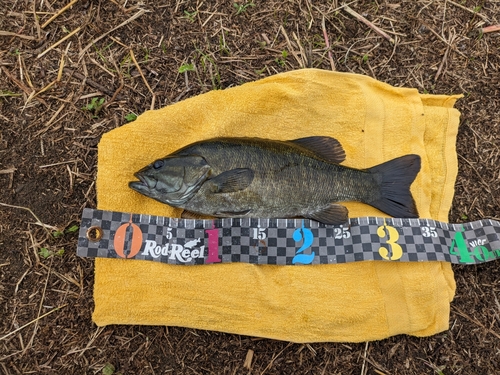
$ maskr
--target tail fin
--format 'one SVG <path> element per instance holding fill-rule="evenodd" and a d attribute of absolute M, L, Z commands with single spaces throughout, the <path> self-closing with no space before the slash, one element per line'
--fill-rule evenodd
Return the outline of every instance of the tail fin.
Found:
<path fill-rule="evenodd" d="M 368 169 L 368 171 L 376 176 L 376 180 L 379 181 L 380 193 L 380 197 L 369 204 L 386 213 L 394 217 L 407 218 L 418 218 L 418 212 L 414 201 L 410 191 L 410 187 L 420 170 L 421 164 L 421 160 L 419 155 L 410 154 L 386 162 Z"/>

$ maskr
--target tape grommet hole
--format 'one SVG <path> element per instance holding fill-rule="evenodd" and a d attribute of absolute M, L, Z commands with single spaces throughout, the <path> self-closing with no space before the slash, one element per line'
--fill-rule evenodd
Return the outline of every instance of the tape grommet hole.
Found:
<path fill-rule="evenodd" d="M 97 226 L 92 226 L 87 230 L 86 235 L 87 239 L 92 242 L 98 242 L 103 236 L 103 231 L 101 227 Z"/>

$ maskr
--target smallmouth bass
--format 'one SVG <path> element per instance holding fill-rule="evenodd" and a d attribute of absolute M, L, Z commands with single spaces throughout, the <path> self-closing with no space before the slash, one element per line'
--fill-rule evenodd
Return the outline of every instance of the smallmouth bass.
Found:
<path fill-rule="evenodd" d="M 413 154 L 402 156 L 365 170 L 338 165 L 345 160 L 345 153 L 340 143 L 332 137 L 313 136 L 294 140 L 282 141 L 253 138 L 216 138 L 190 144 L 154 162 L 135 173 L 139 181 L 130 182 L 129 187 L 144 195 L 172 206 L 181 208 L 194 215 L 208 215 L 214 217 L 251 217 L 280 218 L 301 217 L 313 219 L 326 224 L 340 224 L 348 221 L 348 209 L 337 203 L 347 201 L 358 201 L 372 206 L 394 217 L 417 218 L 418 212 L 409 189 L 420 169 L 420 156 Z"/>

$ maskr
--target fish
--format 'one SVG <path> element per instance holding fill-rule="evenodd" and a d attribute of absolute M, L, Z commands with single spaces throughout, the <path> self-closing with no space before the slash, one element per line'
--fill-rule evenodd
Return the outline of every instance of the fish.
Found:
<path fill-rule="evenodd" d="M 415 154 L 404 155 L 367 169 L 357 169 L 341 165 L 347 156 L 339 141 L 334 138 L 325 136 L 311 136 L 303 138 L 285 141 L 257 138 L 235 137 L 223 137 L 204 140 L 190 144 L 144 167 L 134 174 L 138 181 L 129 181 L 129 187 L 141 194 L 171 206 L 184 209 L 185 217 L 201 217 L 306 218 L 333 225 L 342 224 L 348 222 L 348 209 L 340 202 L 357 201 L 370 205 L 391 216 L 402 218 L 418 218 L 418 213 L 410 188 L 420 170 L 422 158 Z"/>

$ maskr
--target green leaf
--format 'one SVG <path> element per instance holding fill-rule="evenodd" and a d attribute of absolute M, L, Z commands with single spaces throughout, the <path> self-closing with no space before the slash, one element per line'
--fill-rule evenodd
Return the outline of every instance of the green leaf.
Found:
<path fill-rule="evenodd" d="M 193 71 L 194 69 L 194 64 L 189 64 L 183 63 L 179 68 L 179 73 L 183 73 L 189 71 Z"/>
<path fill-rule="evenodd" d="M 64 248 L 62 248 L 58 250 L 55 254 L 55 255 L 60 256 L 62 256 L 63 255 L 65 251 Z"/>
<path fill-rule="evenodd" d="M 137 119 L 137 115 L 133 113 L 130 113 L 125 116 L 125 119 L 129 122 L 135 121 Z"/>
<path fill-rule="evenodd" d="M 115 371 L 115 367 L 110 363 L 107 363 L 102 370 L 102 374 L 105 375 L 113 375 Z"/>
<path fill-rule="evenodd" d="M 72 226 L 66 230 L 66 233 L 73 233 L 78 231 L 79 230 L 79 226 L 75 224 L 75 225 Z"/>
<path fill-rule="evenodd" d="M 84 107 L 82 108 L 89 111 L 93 111 L 98 112 L 104 104 L 105 100 L 104 98 L 99 98 L 95 97 L 91 99 L 91 102 Z"/>
<path fill-rule="evenodd" d="M 238 15 L 242 13 L 246 12 L 247 8 L 249 7 L 253 7 L 256 5 L 252 2 L 244 4 L 233 3 L 234 7 L 235 7 L 237 12 L 236 15 Z"/>
<path fill-rule="evenodd" d="M 198 13 L 198 11 L 190 12 L 186 10 L 184 10 L 185 17 L 182 17 L 188 19 L 192 24 L 195 20 L 195 18 Z"/>
<path fill-rule="evenodd" d="M 44 248 L 40 248 L 39 253 L 39 254 L 41 257 L 46 259 L 47 258 L 51 255 L 51 253 L 47 248 L 43 247 Z"/>
<path fill-rule="evenodd" d="M 8 90 L 0 90 L 0 97 L 15 97 L 22 96 L 22 94 L 18 94 L 10 91 Z"/>
<path fill-rule="evenodd" d="M 56 230 L 58 231 L 54 231 L 52 234 L 54 238 L 58 238 L 62 237 L 64 233 L 62 231 Z"/>

